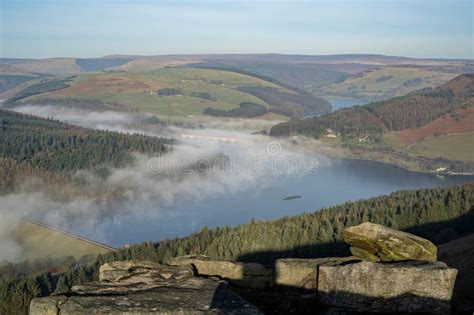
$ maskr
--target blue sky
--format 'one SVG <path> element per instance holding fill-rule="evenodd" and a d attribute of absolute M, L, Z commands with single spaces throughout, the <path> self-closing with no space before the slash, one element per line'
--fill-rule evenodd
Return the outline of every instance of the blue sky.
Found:
<path fill-rule="evenodd" d="M 113 54 L 135 54 L 144 55 L 198 53 L 273 53 L 318 54 L 369 53 L 418 57 L 461 58 L 473 58 L 473 31 L 474 25 L 473 0 L 397 0 L 346 1 L 250 0 L 237 1 L 229 0 L 167 0 L 163 1 L 141 0 L 134 1 L 114 0 L 76 0 L 0 0 L 1 5 L 0 38 L 0 57 L 36 58 L 57 57 L 97 57 Z"/>

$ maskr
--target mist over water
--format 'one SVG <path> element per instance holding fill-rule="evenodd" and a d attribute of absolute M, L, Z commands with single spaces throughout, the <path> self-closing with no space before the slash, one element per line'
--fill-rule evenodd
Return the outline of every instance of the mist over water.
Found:
<path fill-rule="evenodd" d="M 163 233 L 166 229 L 180 235 L 186 234 L 201 227 L 201 223 L 191 224 L 192 229 L 187 228 L 187 222 L 178 223 L 175 227 L 170 221 L 174 218 L 190 217 L 196 215 L 193 211 L 194 205 L 205 204 L 208 199 L 223 197 L 250 190 L 255 191 L 266 187 L 281 176 L 303 176 L 311 168 L 326 161 L 323 157 L 308 150 L 297 150 L 295 145 L 283 142 L 273 143 L 271 138 L 244 132 L 215 129 L 185 129 L 174 127 L 167 128 L 159 124 L 142 124 L 140 116 L 135 113 L 109 112 L 92 113 L 80 110 L 54 106 L 27 106 L 15 107 L 16 111 L 44 117 L 52 117 L 69 123 L 83 126 L 129 133 L 141 133 L 156 136 L 174 137 L 180 141 L 171 152 L 159 157 L 136 155 L 134 164 L 124 168 L 112 170 L 111 174 L 104 182 L 85 171 L 78 172 L 77 176 L 84 178 L 93 185 L 103 185 L 120 189 L 123 193 L 123 198 L 111 201 L 98 201 L 79 198 L 65 204 L 50 199 L 43 193 L 16 194 L 0 197 L 0 201 L 6 209 L 16 209 L 16 213 L 93 239 L 115 245 L 128 241 L 156 240 L 169 233 Z M 169 222 L 159 228 L 160 233 L 156 235 L 138 235 L 143 222 Z M 266 122 L 254 121 L 255 128 L 261 128 Z M 136 237 L 127 241 L 127 233 L 135 233 Z M 268 151 L 272 143 L 277 146 L 274 153 Z M 231 124 L 242 124 L 239 120 L 226 121 Z M 131 225 L 130 222 L 136 222 L 140 225 Z M 119 242 L 117 235 L 123 235 Z"/>
<path fill-rule="evenodd" d="M 17 107 L 17 111 L 45 117 L 51 117 L 81 126 L 131 133 L 142 133 L 155 136 L 174 137 L 180 141 L 171 152 L 159 157 L 136 155 L 134 164 L 121 169 L 115 169 L 104 182 L 85 171 L 77 172 L 93 185 L 103 185 L 120 189 L 124 196 L 118 200 L 102 201 L 79 198 L 67 203 L 55 202 L 42 193 L 17 194 L 0 197 L 0 203 L 5 210 L 15 209 L 15 213 L 80 235 L 115 246 L 149 240 L 154 241 L 177 236 L 184 236 L 199 230 L 205 225 L 210 227 L 241 224 L 253 219 L 270 219 L 297 214 L 340 203 L 389 193 L 397 190 L 446 185 L 467 181 L 470 177 L 449 177 L 442 179 L 433 175 L 413 173 L 391 166 L 373 162 L 338 160 L 331 160 L 318 153 L 318 141 L 296 139 L 296 143 L 241 131 L 223 130 L 242 125 L 243 121 L 235 120 L 223 122 L 214 121 L 200 129 L 188 129 L 173 127 L 165 127 L 159 124 L 141 124 L 143 117 L 135 113 L 109 112 L 93 113 L 67 108 L 37 105 Z M 255 130 L 267 126 L 268 122 L 253 121 Z M 289 195 L 302 195 L 301 199 L 282 200 Z M 18 256 L 15 246 L 11 246 L 10 257 Z"/>

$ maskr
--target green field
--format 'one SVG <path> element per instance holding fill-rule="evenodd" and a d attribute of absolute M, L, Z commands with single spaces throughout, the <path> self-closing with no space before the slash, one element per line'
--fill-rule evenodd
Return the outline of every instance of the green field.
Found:
<path fill-rule="evenodd" d="M 201 115 L 203 110 L 208 107 L 219 109 L 226 109 L 238 108 L 241 102 L 251 102 L 270 107 L 267 103 L 256 97 L 236 90 L 239 86 L 257 85 L 276 88 L 287 93 L 295 93 L 285 88 L 277 85 L 251 76 L 227 71 L 204 69 L 172 68 L 165 68 L 156 70 L 141 72 L 107 72 L 80 74 L 70 83 L 71 87 L 56 91 L 41 94 L 30 98 L 29 100 L 45 98 L 76 98 L 97 99 L 107 102 L 114 102 L 122 104 L 128 107 L 160 116 L 187 117 L 191 115 Z M 156 91 L 166 88 L 172 88 L 181 90 L 180 95 L 168 96 L 157 96 Z M 193 93 L 206 92 L 212 95 L 217 101 L 208 100 L 193 96 Z"/>
<path fill-rule="evenodd" d="M 331 98 L 335 96 L 340 96 L 371 100 L 377 100 L 404 95 L 410 92 L 424 88 L 438 86 L 457 76 L 457 74 L 426 70 L 426 68 L 408 67 L 383 67 L 372 71 L 368 71 L 363 74 L 347 78 L 343 83 L 333 83 L 322 88 L 317 92 L 321 95 Z"/>
<path fill-rule="evenodd" d="M 450 160 L 454 160 L 474 162 L 474 132 L 469 133 L 445 135 L 423 139 L 414 145 L 410 147 L 409 152 L 414 155 L 421 156 L 434 159 L 438 158 L 442 158 Z"/>
<path fill-rule="evenodd" d="M 104 254 L 113 249 L 106 246 L 92 242 L 58 230 L 52 229 L 42 225 L 27 221 L 21 221 L 15 231 L 13 237 L 22 248 L 25 260 L 50 259 L 62 258 L 68 256 L 72 256 L 77 259 L 79 259 L 84 256 L 88 256 L 95 257 L 99 254 Z"/>

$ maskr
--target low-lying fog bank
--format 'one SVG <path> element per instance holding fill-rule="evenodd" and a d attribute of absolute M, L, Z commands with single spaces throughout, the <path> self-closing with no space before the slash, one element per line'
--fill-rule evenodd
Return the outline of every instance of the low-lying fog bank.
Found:
<path fill-rule="evenodd" d="M 441 179 L 429 174 L 412 173 L 393 166 L 365 161 L 330 160 L 318 153 L 318 141 L 300 138 L 288 140 L 277 139 L 253 133 L 269 122 L 250 122 L 217 120 L 212 124 L 200 124 L 199 128 L 166 127 L 153 121 L 149 116 L 135 113 L 113 112 L 92 113 L 74 109 L 45 106 L 22 106 L 14 110 L 45 117 L 51 117 L 81 126 L 133 133 L 142 133 L 154 136 L 172 137 L 179 140 L 171 152 L 159 157 L 136 155 L 134 164 L 124 168 L 112 170 L 107 179 L 101 179 L 89 172 L 81 171 L 77 173 L 88 187 L 121 191 L 121 197 L 113 200 L 81 197 L 65 202 L 60 202 L 41 191 L 12 194 L 0 197 L 0 204 L 2 209 L 0 226 L 14 226 L 12 222 L 23 216 L 99 241 L 115 246 L 149 240 L 154 241 L 186 235 L 199 230 L 206 225 L 210 227 L 245 223 L 252 219 L 270 219 L 297 214 L 340 203 L 389 193 L 398 190 L 449 185 L 473 179 L 468 177 L 449 177 Z M 0 253 L 8 253 L 8 257 L 0 256 L 0 260 L 21 260 L 21 246 L 8 239 L 8 232 L 0 233 Z M 290 195 L 302 195 L 299 199 L 283 200 Z M 234 122 L 239 130 L 232 130 Z"/>
<path fill-rule="evenodd" d="M 280 178 L 288 176 L 301 176 L 316 169 L 319 163 L 327 163 L 326 159 L 306 147 L 298 147 L 294 143 L 272 139 L 266 136 L 251 134 L 269 126 L 268 121 L 258 121 L 246 122 L 242 120 L 214 121 L 211 125 L 215 128 L 208 128 L 200 122 L 199 128 L 189 129 L 177 127 L 166 127 L 143 114 L 122 112 L 94 112 L 55 106 L 24 105 L 13 109 L 17 111 L 43 117 L 50 117 L 72 124 L 92 128 L 130 133 L 139 133 L 155 136 L 175 138 L 179 140 L 171 152 L 159 157 L 136 155 L 134 164 L 124 168 L 112 170 L 110 176 L 103 180 L 86 171 L 77 172 L 77 176 L 87 180 L 93 188 L 98 185 L 120 190 L 123 197 L 117 200 L 98 200 L 78 198 L 66 203 L 53 200 L 41 191 L 34 193 L 18 193 L 0 197 L 0 203 L 6 213 L 13 209 L 16 217 L 23 216 L 103 242 L 121 246 L 123 238 L 116 238 L 109 231 L 137 234 L 129 241 L 139 241 L 148 239 L 139 236 L 140 231 L 133 232 L 138 226 L 128 226 L 128 222 L 141 221 L 167 222 L 170 218 L 184 216 L 189 212 L 193 212 L 193 206 L 203 201 L 231 195 L 244 191 L 257 191 L 267 187 Z M 176 234 L 158 233 L 152 240 L 165 236 L 183 235 L 202 227 L 197 223 L 192 229 L 176 227 Z M 217 129 L 227 123 L 225 129 L 244 129 L 248 128 L 246 132 Z M 2 225 L 11 219 L 2 215 Z M 227 209 L 222 209 L 222 216 L 226 216 Z M 12 250 L 18 251 L 13 244 L 9 244 Z M 173 230 L 172 225 L 166 228 Z"/>

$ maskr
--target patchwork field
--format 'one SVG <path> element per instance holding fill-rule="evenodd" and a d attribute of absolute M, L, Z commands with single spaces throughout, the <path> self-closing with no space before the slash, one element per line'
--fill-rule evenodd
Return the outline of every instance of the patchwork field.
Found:
<path fill-rule="evenodd" d="M 43 98 L 75 98 L 96 99 L 112 103 L 119 103 L 131 108 L 161 116 L 176 116 L 186 117 L 190 115 L 200 115 L 205 108 L 210 107 L 218 109 L 227 109 L 238 108 L 241 102 L 252 102 L 269 107 L 269 104 L 258 98 L 249 94 L 235 90 L 241 86 L 259 86 L 270 87 L 290 94 L 294 92 L 270 82 L 246 75 L 227 71 L 200 69 L 167 68 L 143 72 L 119 72 L 87 73 L 78 75 L 71 83 L 70 87 L 34 96 L 28 100 Z M 173 95 L 158 95 L 157 91 L 163 89 L 174 89 L 180 92 Z M 210 95 L 209 100 L 197 94 L 204 92 Z"/>

